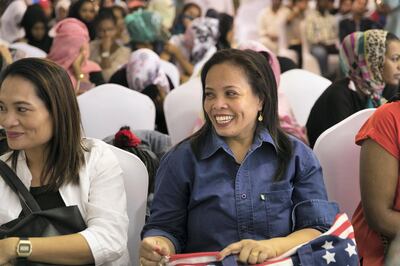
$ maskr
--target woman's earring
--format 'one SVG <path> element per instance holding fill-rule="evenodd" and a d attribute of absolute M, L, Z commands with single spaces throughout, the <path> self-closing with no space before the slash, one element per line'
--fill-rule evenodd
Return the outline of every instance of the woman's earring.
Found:
<path fill-rule="evenodd" d="M 258 117 L 258 121 L 261 122 L 263 121 L 263 116 L 261 111 L 260 110 Z"/>

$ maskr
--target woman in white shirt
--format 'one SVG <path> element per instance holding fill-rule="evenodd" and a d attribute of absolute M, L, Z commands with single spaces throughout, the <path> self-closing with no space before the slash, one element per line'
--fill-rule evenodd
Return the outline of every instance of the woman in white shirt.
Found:
<path fill-rule="evenodd" d="M 19 60 L 6 68 L 0 81 L 0 124 L 6 131 L 8 144 L 11 151 L 0 158 L 10 165 L 37 201 L 42 210 L 66 206 L 77 205 L 87 226 L 83 231 L 73 234 L 51 237 L 32 237 L 28 239 L 31 251 L 26 257 L 32 261 L 54 264 L 69 265 L 89 264 L 104 265 L 129 265 L 129 259 L 127 251 L 127 236 L 128 220 L 126 210 L 126 199 L 122 171 L 115 156 L 105 143 L 92 139 L 82 139 L 80 125 L 80 113 L 72 84 L 65 70 L 53 62 L 44 59 L 29 58 Z M 0 225 L 17 218 L 21 212 L 21 204 L 17 196 L 0 177 Z M 0 265 L 10 264 L 17 258 L 17 245 L 21 240 L 15 236 L 0 240 Z"/>

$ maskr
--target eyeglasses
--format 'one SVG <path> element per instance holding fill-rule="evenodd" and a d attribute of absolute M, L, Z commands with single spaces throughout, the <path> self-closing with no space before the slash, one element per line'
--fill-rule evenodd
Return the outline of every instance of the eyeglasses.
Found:
<path fill-rule="evenodd" d="M 197 17 L 194 17 L 189 15 L 185 15 L 184 13 L 183 18 L 183 19 L 187 19 L 192 21 L 193 20 Z"/>

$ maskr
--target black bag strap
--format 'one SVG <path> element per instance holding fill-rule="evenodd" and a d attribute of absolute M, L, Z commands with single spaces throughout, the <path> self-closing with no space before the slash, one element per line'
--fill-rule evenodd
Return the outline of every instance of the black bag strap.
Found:
<path fill-rule="evenodd" d="M 26 215 L 30 213 L 40 211 L 40 207 L 34 198 L 26 187 L 15 173 L 4 161 L 0 160 L 0 174 L 3 179 L 18 196 L 20 200 L 23 210 Z"/>

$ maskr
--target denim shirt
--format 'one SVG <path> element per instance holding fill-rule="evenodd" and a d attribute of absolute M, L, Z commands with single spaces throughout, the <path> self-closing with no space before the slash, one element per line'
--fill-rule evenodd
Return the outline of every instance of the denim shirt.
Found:
<path fill-rule="evenodd" d="M 257 134 L 243 162 L 239 164 L 235 161 L 234 156 L 228 145 L 213 131 L 208 134 L 198 157 L 194 154 L 189 141 L 183 142 L 164 156 L 157 174 L 154 200 L 152 205 L 150 217 L 142 232 L 142 237 L 153 236 L 165 236 L 175 245 L 176 253 L 210 251 L 218 251 L 230 244 L 245 239 L 260 240 L 286 236 L 294 231 L 305 228 L 329 228 L 338 212 L 338 204 L 328 202 L 320 165 L 311 149 L 295 138 L 289 137 L 294 151 L 281 181 L 273 181 L 274 174 L 278 166 L 276 147 L 267 129 L 260 129 Z"/>

